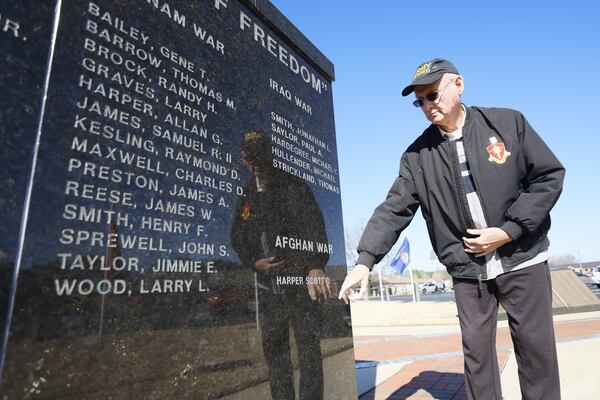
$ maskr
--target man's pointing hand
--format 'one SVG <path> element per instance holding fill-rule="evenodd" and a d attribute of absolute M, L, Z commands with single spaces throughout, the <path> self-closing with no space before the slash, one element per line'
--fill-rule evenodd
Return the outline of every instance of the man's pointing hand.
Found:
<path fill-rule="evenodd" d="M 343 299 L 346 304 L 350 301 L 354 302 L 355 301 L 350 295 L 350 288 L 354 286 L 359 283 L 361 285 L 359 294 L 361 298 L 366 293 L 368 288 L 369 268 L 366 266 L 358 263 L 346 277 L 344 281 L 340 290 L 338 298 Z"/>

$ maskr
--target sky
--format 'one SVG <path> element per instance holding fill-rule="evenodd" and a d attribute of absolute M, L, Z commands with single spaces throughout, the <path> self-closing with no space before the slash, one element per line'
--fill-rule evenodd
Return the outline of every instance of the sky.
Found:
<path fill-rule="evenodd" d="M 333 91 L 344 224 L 347 230 L 366 224 L 375 206 L 382 202 L 398 171 L 399 159 L 404 150 L 429 125 L 421 111 L 411 105 L 412 97 L 403 98 L 400 93 L 420 63 L 438 57 L 450 59 L 465 78 L 465 92 L 461 100 L 467 105 L 514 108 L 520 110 L 565 166 L 567 172 L 562 196 L 551 213 L 553 224 L 550 232 L 551 256 L 571 254 L 585 262 L 600 260 L 600 129 L 598 123 L 600 115 L 600 29 L 597 17 L 600 13 L 600 6 L 591 1 L 503 2 L 409 2 L 390 0 L 357 1 L 347 0 L 272 0 L 273 4 L 293 23 L 334 63 L 336 76 Z M 430 270 L 442 267 L 436 260 L 431 260 L 431 246 L 420 212 L 402 235 L 410 239 L 412 268 Z"/>

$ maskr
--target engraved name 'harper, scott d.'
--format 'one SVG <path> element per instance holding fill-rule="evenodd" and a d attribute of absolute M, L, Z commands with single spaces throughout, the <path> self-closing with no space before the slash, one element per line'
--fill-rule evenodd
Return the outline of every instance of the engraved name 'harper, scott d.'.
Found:
<path fill-rule="evenodd" d="M 275 245 L 275 247 L 282 248 L 288 248 L 293 250 L 297 250 L 314 252 L 316 247 L 316 252 L 329 254 L 333 253 L 333 247 L 331 244 L 298 238 L 277 235 Z"/>

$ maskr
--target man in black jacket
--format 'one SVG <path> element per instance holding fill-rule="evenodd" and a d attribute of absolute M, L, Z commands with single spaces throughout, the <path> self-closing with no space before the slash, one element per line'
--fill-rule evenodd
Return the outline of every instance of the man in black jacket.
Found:
<path fill-rule="evenodd" d="M 301 400 L 320 400 L 324 394 L 321 344 L 321 321 L 318 303 L 333 297 L 324 270 L 329 258 L 329 253 L 318 251 L 317 242 L 326 247 L 327 239 L 324 218 L 311 190 L 302 179 L 273 167 L 272 146 L 270 139 L 262 132 L 252 131 L 244 135 L 241 155 L 243 163 L 253 175 L 244 187 L 244 194 L 238 201 L 231 230 L 231 243 L 243 264 L 253 269 L 256 273 L 259 298 L 260 325 L 263 350 L 268 367 L 271 394 L 273 399 L 295 399 L 294 372 L 291 355 L 289 325 L 294 329 L 300 372 L 300 386 L 299 391 Z"/>
<path fill-rule="evenodd" d="M 547 265 L 550 221 L 549 213 L 561 193 L 565 169 L 520 112 L 508 109 L 467 107 L 460 102 L 465 83 L 453 64 L 446 60 L 435 59 L 418 66 L 410 84 L 402 91 L 403 97 L 415 92 L 416 100 L 412 103 L 421 109 L 432 124 L 408 148 L 401 158 L 400 171 L 383 203 L 377 207 L 366 227 L 358 247 L 358 262 L 343 284 L 339 297 L 348 303 L 350 287 L 361 282 L 361 293 L 367 290 L 369 270 L 384 257 L 410 222 L 420 205 L 426 222 L 431 242 L 438 258 L 452 276 L 461 327 L 465 365 L 465 386 L 469 399 L 501 399 L 500 379 L 495 344 L 498 302 L 506 309 L 518 364 L 521 390 L 524 399 L 560 399 L 560 393 L 557 358 L 552 319 L 552 296 L 549 272 Z"/>

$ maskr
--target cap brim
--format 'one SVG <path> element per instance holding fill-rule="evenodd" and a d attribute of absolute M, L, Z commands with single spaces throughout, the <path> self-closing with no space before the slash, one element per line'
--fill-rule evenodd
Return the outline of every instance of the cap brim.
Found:
<path fill-rule="evenodd" d="M 414 85 L 408 85 L 410 86 L 406 86 L 402 91 L 402 96 L 405 97 L 411 94 L 414 90 Z"/>
<path fill-rule="evenodd" d="M 428 85 L 433 83 L 440 79 L 446 71 L 441 71 L 426 75 L 413 81 L 410 85 L 406 86 L 402 91 L 402 96 L 405 97 L 412 93 L 414 90 L 414 86 L 424 85 Z"/>

